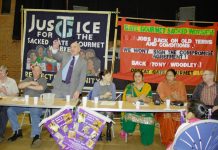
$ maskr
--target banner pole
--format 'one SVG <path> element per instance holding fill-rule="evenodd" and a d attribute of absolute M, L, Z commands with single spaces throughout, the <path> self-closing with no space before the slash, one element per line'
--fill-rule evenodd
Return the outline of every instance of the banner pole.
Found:
<path fill-rule="evenodd" d="M 218 81 L 218 73 L 217 75 L 218 69 L 218 47 L 216 50 L 216 68 L 215 77 L 215 81 Z"/>
<path fill-rule="evenodd" d="M 23 6 L 22 4 L 21 8 L 20 12 L 21 10 L 21 50 L 23 47 L 23 43 L 22 45 L 23 41 L 23 9 L 24 11 Z"/>
<path fill-rule="evenodd" d="M 118 13 L 118 8 L 116 8 L 116 14 L 115 27 L 114 38 L 113 49 L 112 58 L 111 71 L 112 75 L 114 71 L 115 56 L 116 48 L 116 46 L 117 42 L 116 44 L 117 38 L 117 33 L 118 19 L 118 15 L 119 11 Z"/>
<path fill-rule="evenodd" d="M 21 13 L 21 75 L 23 71 L 22 72 L 23 68 L 23 63 L 22 65 L 23 61 L 23 56 L 22 55 L 24 54 L 22 54 L 24 46 L 23 39 L 23 26 L 24 16 L 24 12 L 23 5 L 21 5 L 21 11 L 20 9 Z M 22 74 L 20 77 L 20 80 L 22 80 Z"/>

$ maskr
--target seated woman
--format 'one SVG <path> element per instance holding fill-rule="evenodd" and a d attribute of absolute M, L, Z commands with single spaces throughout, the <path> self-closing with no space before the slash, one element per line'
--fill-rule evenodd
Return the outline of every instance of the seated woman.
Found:
<path fill-rule="evenodd" d="M 204 119 L 208 117 L 208 110 L 206 106 L 206 104 L 205 106 L 202 102 L 195 100 L 189 102 L 187 108 L 186 123 L 181 124 L 177 130 L 175 136 L 176 137 L 181 130 L 185 127 L 191 123 L 198 121 L 202 119 Z M 168 150 L 172 149 L 172 144 L 166 149 Z"/>
<path fill-rule="evenodd" d="M 98 97 L 100 101 L 101 100 L 109 100 L 107 101 L 115 100 L 116 98 L 116 89 L 115 85 L 112 81 L 112 76 L 110 71 L 106 70 L 104 72 L 100 72 L 99 75 L 100 81 L 96 82 L 94 85 L 92 92 L 91 98 L 93 101 L 94 97 Z M 107 132 L 106 136 L 108 141 L 111 141 L 111 127 L 112 123 L 107 123 Z M 100 112 L 103 114 L 113 119 L 113 113 L 111 112 Z M 100 139 L 101 141 L 101 136 Z"/>
<path fill-rule="evenodd" d="M 168 69 L 166 73 L 166 79 L 158 84 L 157 91 L 157 92 L 162 100 L 165 101 L 166 99 L 170 99 L 172 101 L 187 101 L 186 89 L 184 84 L 182 83 L 184 82 L 178 81 L 176 79 L 176 71 L 173 69 Z M 172 142 L 177 129 L 180 125 L 180 113 L 156 113 L 156 119 L 159 123 L 160 124 L 160 128 L 161 140 L 164 145 L 167 146 Z"/>
<path fill-rule="evenodd" d="M 149 145 L 153 143 L 154 135 L 154 130 L 155 126 L 154 123 L 154 118 L 153 113 L 125 113 L 125 114 L 122 121 L 122 128 L 125 132 L 129 133 L 133 133 L 138 122 L 140 126 L 141 140 L 142 144 L 147 145 Z M 134 103 L 139 100 L 143 101 L 143 102 L 147 103 L 151 102 L 152 94 L 151 88 L 150 84 L 146 83 L 145 84 L 143 78 L 143 74 L 141 71 L 137 71 L 133 73 L 134 82 L 130 84 L 127 85 L 124 91 L 123 96 L 123 100 L 132 103 Z"/>

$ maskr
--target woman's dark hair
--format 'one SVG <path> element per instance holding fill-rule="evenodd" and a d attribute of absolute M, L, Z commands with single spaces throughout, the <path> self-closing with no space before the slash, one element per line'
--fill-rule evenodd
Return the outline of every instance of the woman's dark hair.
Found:
<path fill-rule="evenodd" d="M 101 71 L 98 76 L 98 79 L 101 80 L 103 79 L 101 78 L 107 74 L 111 74 L 111 71 L 107 70 L 103 70 L 105 71 Z"/>
<path fill-rule="evenodd" d="M 192 112 L 195 116 L 195 117 L 200 119 L 204 119 L 208 117 L 208 108 L 201 102 L 197 100 L 193 100 L 189 102 L 188 105 L 188 112 Z"/>
<path fill-rule="evenodd" d="M 143 78 L 144 75 L 142 71 L 140 70 L 136 70 L 138 71 L 133 72 L 133 79 L 136 73 L 140 73 L 142 76 Z"/>
<path fill-rule="evenodd" d="M 174 69 L 169 69 L 166 71 L 166 75 L 168 72 L 172 72 L 174 75 L 175 77 L 177 73 L 176 72 Z"/>

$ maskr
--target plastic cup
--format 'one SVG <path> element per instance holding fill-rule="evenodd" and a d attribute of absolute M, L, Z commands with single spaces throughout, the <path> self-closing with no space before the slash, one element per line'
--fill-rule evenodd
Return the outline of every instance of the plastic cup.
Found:
<path fill-rule="evenodd" d="M 94 97 L 94 103 L 97 104 L 98 104 L 99 98 L 98 97 Z"/>
<path fill-rule="evenodd" d="M 82 100 L 83 107 L 86 107 L 88 98 L 87 97 L 83 97 Z"/>
<path fill-rule="evenodd" d="M 29 95 L 25 95 L 24 100 L 25 98 L 25 105 L 28 105 L 29 101 Z"/>
<path fill-rule="evenodd" d="M 210 107 L 208 110 L 208 119 L 211 119 L 212 111 L 212 109 Z"/>
<path fill-rule="evenodd" d="M 25 95 L 24 99 L 25 97 L 25 102 L 28 102 L 29 100 L 29 95 Z"/>
<path fill-rule="evenodd" d="M 166 102 L 166 108 L 170 108 L 170 99 L 167 99 Z"/>
<path fill-rule="evenodd" d="M 38 103 L 39 97 L 34 97 L 34 105 L 37 105 Z"/>
<path fill-rule="evenodd" d="M 71 96 L 70 95 L 66 95 L 66 102 L 69 103 L 71 99 Z"/>
<path fill-rule="evenodd" d="M 119 109 L 122 109 L 123 103 L 123 101 L 118 101 L 118 105 Z"/>
<path fill-rule="evenodd" d="M 140 109 L 140 102 L 138 101 L 136 101 L 136 109 Z"/>

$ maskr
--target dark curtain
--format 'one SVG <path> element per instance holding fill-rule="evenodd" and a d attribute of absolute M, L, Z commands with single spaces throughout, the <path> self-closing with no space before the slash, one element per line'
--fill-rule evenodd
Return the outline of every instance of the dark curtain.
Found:
<path fill-rule="evenodd" d="M 59 9 L 64 10 L 66 9 L 73 10 L 73 6 L 75 5 L 88 7 L 88 10 L 95 11 L 116 11 L 116 8 L 119 8 L 120 13 L 119 16 L 139 17 L 140 18 L 152 18 L 151 16 L 155 17 L 153 18 L 158 18 L 159 11 L 164 10 L 166 13 L 161 13 L 161 18 L 165 19 L 170 17 L 170 19 L 174 19 L 174 16 L 168 14 L 175 14 L 176 10 L 174 9 L 170 9 L 163 6 L 155 5 L 155 2 L 147 2 L 150 6 L 156 6 L 154 7 L 148 7 L 148 5 L 144 5 L 145 3 L 139 0 L 118 0 L 120 1 L 114 0 L 17 0 L 15 14 L 14 22 L 13 39 L 15 40 L 19 40 L 20 38 L 20 28 L 21 21 L 20 16 L 21 18 L 20 9 L 22 4 L 24 8 L 49 9 Z M 110 40 L 113 40 L 114 31 L 115 19 L 115 15 L 112 15 L 111 17 L 110 36 Z M 120 36 L 118 33 L 118 38 L 119 40 Z M 174 6 L 177 3 L 173 2 Z M 165 11 L 167 9 L 168 11 Z"/>
<path fill-rule="evenodd" d="M 20 16 L 21 18 L 20 12 L 21 4 L 24 8 L 47 9 L 54 9 L 67 10 L 65 9 L 73 10 L 74 5 L 80 6 L 84 6 L 88 7 L 88 10 L 95 11 L 115 11 L 118 7 L 120 12 L 119 16 L 131 17 L 144 18 L 156 18 L 161 19 L 176 20 L 176 13 L 179 9 L 179 7 L 192 6 L 196 6 L 196 20 L 214 21 L 218 21 L 218 15 L 217 17 L 218 10 L 216 7 L 215 2 L 203 0 L 202 1 L 192 0 L 186 1 L 188 0 L 170 0 L 166 1 L 160 0 L 147 1 L 137 0 L 16 0 L 16 5 L 14 21 L 13 38 L 15 40 L 19 40 L 20 38 L 21 21 Z M 114 30 L 115 19 L 115 15 L 111 16 L 110 36 L 110 40 L 113 40 Z M 162 25 L 170 26 L 174 26 L 176 23 L 168 22 L 156 22 Z M 207 24 L 196 24 L 202 26 L 207 26 Z M 121 37 L 118 33 L 118 39 Z"/>
<path fill-rule="evenodd" d="M 3 14 L 6 13 L 10 13 L 11 1 L 12 0 L 2 0 L 2 9 L 1 13 Z"/>

